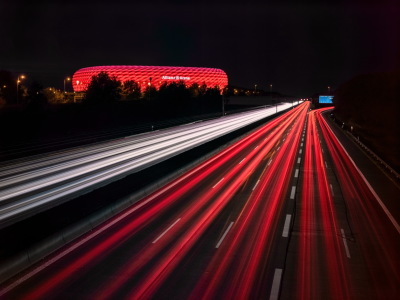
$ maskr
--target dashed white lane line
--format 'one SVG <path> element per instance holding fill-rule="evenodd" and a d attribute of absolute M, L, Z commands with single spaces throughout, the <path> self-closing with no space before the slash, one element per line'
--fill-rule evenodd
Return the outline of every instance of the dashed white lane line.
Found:
<path fill-rule="evenodd" d="M 270 159 L 267 165 L 268 166 L 271 164 L 272 160 L 273 159 Z"/>
<path fill-rule="evenodd" d="M 330 185 L 332 196 L 334 196 L 334 193 L 332 184 L 330 184 Z"/>
<path fill-rule="evenodd" d="M 254 186 L 252 190 L 254 191 L 254 190 L 257 186 L 260 180 L 261 179 L 259 179 Z"/>
<path fill-rule="evenodd" d="M 290 197 L 290 199 L 294 199 L 296 190 L 296 186 L 292 186 Z"/>
<path fill-rule="evenodd" d="M 298 157 L 297 163 L 300 164 L 301 160 L 301 159 L 302 158 Z"/>
<path fill-rule="evenodd" d="M 220 179 L 212 188 L 214 188 L 220 184 L 224 179 L 224 178 Z"/>
<path fill-rule="evenodd" d="M 269 299 L 272 300 L 277 300 L 279 297 L 279 293 L 280 285 L 282 274 L 282 269 L 278 268 L 275 269 L 275 271 L 272 286 L 270 295 Z"/>
<path fill-rule="evenodd" d="M 234 222 L 231 222 L 227 229 L 225 231 L 221 238 L 216 245 L 215 248 L 219 248 L 219 247 L 223 241 L 227 234 L 231 228 L 233 226 Z"/>
<path fill-rule="evenodd" d="M 239 163 L 240 165 L 246 158 L 246 157 L 242 159 Z"/>
<path fill-rule="evenodd" d="M 300 146 L 303 147 L 303 143 L 302 142 Z"/>
<path fill-rule="evenodd" d="M 284 237 L 288 237 L 289 233 L 290 222 L 291 220 L 291 215 L 289 214 L 287 214 L 286 217 L 283 230 L 282 236 Z"/>
<path fill-rule="evenodd" d="M 300 149 L 299 152 L 300 155 L 302 153 L 302 149 Z"/>
<path fill-rule="evenodd" d="M 258 144 L 254 149 L 254 150 L 258 148 L 259 146 Z"/>
<path fill-rule="evenodd" d="M 344 245 L 347 257 L 350 258 L 351 258 L 349 250 L 347 243 L 347 242 L 344 231 L 345 230 L 341 229 L 341 232 Z"/>
<path fill-rule="evenodd" d="M 327 162 L 325 161 L 324 160 L 326 168 L 328 168 Z"/>
<path fill-rule="evenodd" d="M 297 178 L 299 173 L 299 169 L 297 169 L 296 168 L 294 177 Z"/>
<path fill-rule="evenodd" d="M 161 238 L 174 226 L 179 222 L 181 218 L 179 218 L 172 224 L 163 232 L 152 242 L 154 244 L 155 243 Z"/>

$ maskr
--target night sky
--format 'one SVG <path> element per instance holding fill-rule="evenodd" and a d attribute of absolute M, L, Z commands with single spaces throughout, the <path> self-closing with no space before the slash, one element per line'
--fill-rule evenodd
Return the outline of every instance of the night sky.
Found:
<path fill-rule="evenodd" d="M 223 69 L 228 75 L 230 84 L 250 88 L 257 84 L 259 89 L 266 89 L 272 82 L 274 91 L 297 96 L 310 96 L 315 93 L 327 91 L 327 86 L 334 88 L 357 74 L 380 71 L 389 71 L 400 67 L 400 5 L 398 0 L 365 1 L 218 1 L 145 1 L 99 0 L 95 1 L 41 0 L 32 1 L 0 0 L 0 69 L 10 70 L 16 74 L 25 73 L 30 80 L 35 79 L 44 85 L 62 88 L 64 78 L 80 68 L 99 65 L 153 65 L 214 67 Z"/>

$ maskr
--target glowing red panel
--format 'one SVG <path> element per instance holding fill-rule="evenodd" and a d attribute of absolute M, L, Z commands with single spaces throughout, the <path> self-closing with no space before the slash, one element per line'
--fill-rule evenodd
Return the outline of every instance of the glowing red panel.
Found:
<path fill-rule="evenodd" d="M 114 76 L 122 82 L 133 80 L 137 82 L 141 85 L 142 90 L 151 83 L 152 86 L 158 89 L 163 82 L 172 82 L 183 81 L 188 87 L 194 83 L 201 85 L 204 83 L 209 87 L 213 87 L 217 86 L 222 89 L 228 85 L 228 78 L 226 74 L 223 70 L 214 68 L 190 67 L 149 66 L 120 66 L 99 66 L 83 68 L 75 72 L 72 79 L 73 88 L 75 92 L 82 92 L 86 90 L 91 80 L 92 76 L 96 75 L 101 72 L 107 72 L 109 76 Z"/>

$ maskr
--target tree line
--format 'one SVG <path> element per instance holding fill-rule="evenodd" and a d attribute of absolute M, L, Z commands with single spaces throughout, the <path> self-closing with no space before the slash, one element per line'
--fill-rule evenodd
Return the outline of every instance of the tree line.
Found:
<path fill-rule="evenodd" d="M 223 97 L 219 87 L 209 87 L 204 83 L 199 85 L 195 83 L 187 87 L 183 81 L 171 82 L 164 82 L 158 90 L 152 85 L 141 86 L 139 83 L 133 80 L 122 82 L 114 76 L 110 76 L 107 72 L 101 72 L 92 78 L 82 100 L 83 104 L 91 106 L 102 105 L 110 105 L 117 102 L 127 102 L 142 103 L 142 105 L 152 106 L 152 110 L 174 111 L 180 113 L 190 110 L 211 111 L 217 111 L 221 109 Z M 45 88 L 39 82 L 33 81 L 27 89 L 21 82 L 18 86 L 10 71 L 0 71 L 0 105 L 15 104 L 23 104 L 29 107 L 39 108 L 51 104 L 64 104 L 74 102 L 73 95 L 64 93 L 54 88 Z M 19 95 L 19 102 L 17 99 L 17 92 Z"/>

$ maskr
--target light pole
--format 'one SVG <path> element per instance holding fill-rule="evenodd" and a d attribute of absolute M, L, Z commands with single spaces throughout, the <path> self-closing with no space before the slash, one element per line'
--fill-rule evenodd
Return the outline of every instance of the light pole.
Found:
<path fill-rule="evenodd" d="M 328 95 L 330 95 L 330 91 L 331 87 L 330 86 L 326 87 L 328 88 Z"/>
<path fill-rule="evenodd" d="M 23 75 L 19 75 L 17 78 L 17 104 L 19 104 L 19 84 L 23 78 L 24 80 L 25 78 L 25 76 Z"/>
<path fill-rule="evenodd" d="M 255 84 L 255 88 L 254 93 L 255 95 L 257 91 L 257 84 Z"/>
<path fill-rule="evenodd" d="M 273 85 L 271 84 L 269 85 L 270 89 L 270 93 L 271 103 L 273 103 L 272 96 L 272 89 Z M 276 107 L 276 114 L 277 112 L 277 103 L 275 103 Z"/>
<path fill-rule="evenodd" d="M 64 93 L 66 93 L 66 90 L 65 85 L 66 81 L 70 81 L 72 79 L 70 77 L 66 77 L 66 79 L 65 77 L 63 81 L 64 85 Z"/>

